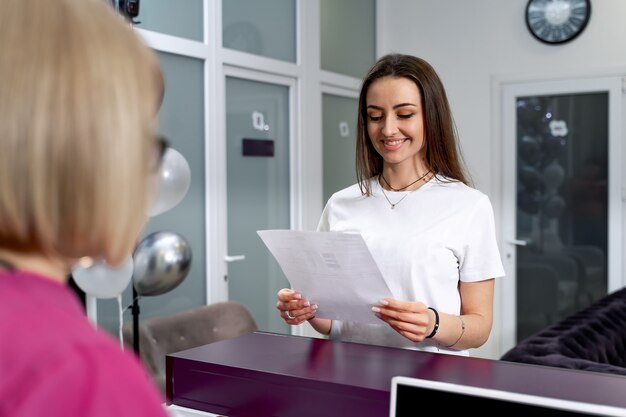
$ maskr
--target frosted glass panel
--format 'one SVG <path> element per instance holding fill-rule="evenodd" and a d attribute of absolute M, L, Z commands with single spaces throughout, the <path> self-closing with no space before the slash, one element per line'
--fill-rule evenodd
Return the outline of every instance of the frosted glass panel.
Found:
<path fill-rule="evenodd" d="M 289 87 L 227 77 L 226 89 L 227 131 L 227 168 L 228 250 L 230 256 L 244 255 L 245 259 L 228 264 L 229 299 L 243 303 L 251 312 L 260 330 L 288 333 L 290 329 L 279 316 L 275 307 L 277 290 L 288 287 L 288 283 L 278 265 L 255 231 L 265 229 L 289 229 L 290 221 L 289 123 Z"/>
<path fill-rule="evenodd" d="M 370 66 L 375 62 L 376 52 L 376 0 L 320 0 L 321 26 L 321 66 L 323 70 L 331 71 L 359 78 L 363 77 Z"/>
<path fill-rule="evenodd" d="M 142 22 L 136 27 L 180 37 L 201 41 L 203 40 L 203 0 L 180 0 L 176 1 L 168 0 L 145 0 L 140 3 L 140 11 L 137 20 Z"/>
<path fill-rule="evenodd" d="M 241 0 L 224 0 L 222 4 L 223 12 L 223 47 L 276 59 L 292 62 L 296 62 L 297 51 L 296 46 L 296 0 L 265 0 L 261 1 Z"/>
<path fill-rule="evenodd" d="M 325 202 L 335 192 L 356 183 L 355 156 L 356 126 L 358 103 L 357 99 L 348 98 L 326 94 L 323 95 L 323 192 Z"/>
<path fill-rule="evenodd" d="M 183 201 L 174 208 L 151 219 L 144 232 L 142 238 L 155 231 L 171 231 L 182 235 L 189 243 L 193 253 L 192 265 L 189 275 L 179 286 L 167 293 L 152 297 L 145 297 L 140 300 L 141 319 L 172 314 L 206 304 L 205 232 L 205 214 L 204 147 L 203 61 L 166 53 L 158 54 L 166 79 L 166 90 L 163 105 L 159 114 L 160 130 L 169 140 L 171 145 L 185 157 L 191 167 L 191 187 Z M 111 300 L 98 300 L 98 321 L 101 326 L 115 332 L 118 324 L 117 303 Z M 129 305 L 132 301 L 132 292 L 130 285 L 123 297 L 124 306 Z M 128 310 L 124 315 L 124 321 L 132 320 L 132 316 Z"/>

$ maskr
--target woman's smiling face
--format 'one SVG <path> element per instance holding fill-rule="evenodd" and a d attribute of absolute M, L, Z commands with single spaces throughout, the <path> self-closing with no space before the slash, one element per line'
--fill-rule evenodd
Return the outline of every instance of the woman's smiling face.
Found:
<path fill-rule="evenodd" d="M 398 164 L 406 162 L 420 166 L 425 156 L 424 123 L 421 94 L 415 82 L 407 78 L 386 76 L 376 80 L 369 86 L 366 97 L 367 113 L 367 131 L 370 139 L 375 149 L 382 157 L 386 164 Z"/>

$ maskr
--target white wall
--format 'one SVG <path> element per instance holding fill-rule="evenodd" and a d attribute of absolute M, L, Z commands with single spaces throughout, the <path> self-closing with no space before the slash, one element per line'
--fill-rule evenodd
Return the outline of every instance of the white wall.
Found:
<path fill-rule="evenodd" d="M 499 162 L 500 152 L 492 118 L 498 111 L 492 90 L 493 80 L 503 78 L 527 79 L 550 78 L 582 74 L 597 75 L 624 70 L 626 65 L 626 0 L 592 1 L 592 15 L 586 30 L 572 42 L 557 46 L 546 45 L 536 40 L 528 31 L 524 18 L 527 0 L 379 0 L 378 33 L 379 56 L 391 52 L 409 53 L 424 58 L 434 66 L 443 80 L 447 90 L 460 136 L 463 153 L 476 187 L 491 196 L 497 223 L 503 218 L 500 208 L 502 174 Z M 500 356 L 498 326 L 495 326 L 489 343 L 477 352 L 477 356 L 496 358 Z M 497 320 L 500 301 L 497 297 L 495 314 Z"/>

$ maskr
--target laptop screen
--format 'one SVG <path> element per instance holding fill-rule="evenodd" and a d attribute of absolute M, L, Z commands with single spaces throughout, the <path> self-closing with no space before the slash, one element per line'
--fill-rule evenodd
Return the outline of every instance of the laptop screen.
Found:
<path fill-rule="evenodd" d="M 507 413 L 528 413 L 522 415 L 538 415 L 550 417 L 572 416 L 576 417 L 591 416 L 626 416 L 626 409 L 608 406 L 509 392 L 427 380 L 407 377 L 394 377 L 392 380 L 390 410 L 390 417 L 410 417 L 420 414 L 420 410 L 425 402 L 432 404 L 449 404 L 469 410 L 486 410 Z"/>

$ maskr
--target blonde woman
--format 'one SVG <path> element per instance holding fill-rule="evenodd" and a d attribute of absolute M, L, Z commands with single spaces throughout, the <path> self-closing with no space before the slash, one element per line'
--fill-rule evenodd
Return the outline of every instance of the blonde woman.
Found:
<path fill-rule="evenodd" d="M 103 259 L 116 266 L 130 254 L 146 219 L 152 173 L 157 165 L 162 146 L 156 139 L 156 116 L 163 89 L 163 79 L 155 57 L 104 0 L 2 0 L 0 8 L 0 192 L 0 416 L 164 416 L 161 398 L 134 356 L 123 352 L 108 335 L 99 332 L 86 320 L 80 304 L 66 284 L 66 276 L 80 258 Z"/>

